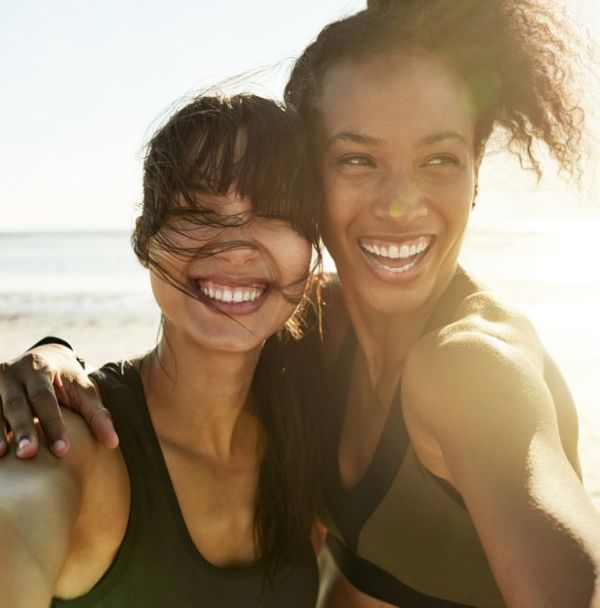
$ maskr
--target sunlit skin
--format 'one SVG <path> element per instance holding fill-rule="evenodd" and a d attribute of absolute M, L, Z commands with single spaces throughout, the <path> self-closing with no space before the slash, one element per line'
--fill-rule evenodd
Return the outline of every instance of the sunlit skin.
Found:
<path fill-rule="evenodd" d="M 354 487 L 365 474 L 379 441 L 396 388 L 401 380 L 403 412 L 412 446 L 425 468 L 452 484 L 463 496 L 506 602 L 515 606 L 579 606 L 593 592 L 592 557 L 600 559 L 593 538 L 598 536 L 598 516 L 582 488 L 577 453 L 577 423 L 573 404 L 562 377 L 539 343 L 530 323 L 486 292 L 473 294 L 458 309 L 454 321 L 440 330 L 421 336 L 427 317 L 457 270 L 458 257 L 474 197 L 480 159 L 475 156 L 474 121 L 463 85 L 440 59 L 423 53 L 380 55 L 333 65 L 325 75 L 319 100 L 323 174 L 325 187 L 324 240 L 337 266 L 346 317 L 334 298 L 326 318 L 326 347 L 334 360 L 349 322 L 358 339 L 339 446 L 340 477 L 346 487 Z M 358 591 L 330 564 L 325 576 L 326 608 L 380 608 L 387 605 Z M 408 240 L 413 245 L 414 257 L 399 254 Z M 561 486 L 561 495 L 548 491 Z"/>
<path fill-rule="evenodd" d="M 259 349 L 265 339 L 288 320 L 302 295 L 311 257 L 311 245 L 288 224 L 280 219 L 252 216 L 251 204 L 234 192 L 225 197 L 201 196 L 203 208 L 217 205 L 219 213 L 249 219 L 241 221 L 239 226 L 225 228 L 192 225 L 183 221 L 176 233 L 165 229 L 173 243 L 184 251 L 206 246 L 216 248 L 216 255 L 184 257 L 159 250 L 150 242 L 150 254 L 179 283 L 198 292 L 198 299 L 175 289 L 155 271 L 151 272 L 152 290 L 165 318 L 165 331 L 169 340 L 190 339 L 206 348 L 229 352 L 242 352 Z M 228 287 L 232 292 L 237 288 L 242 291 L 254 288 L 263 293 L 256 300 L 237 303 L 219 301 L 202 296 L 201 285 Z M 235 248 L 227 249 L 227 243 L 239 243 Z"/>
<path fill-rule="evenodd" d="M 333 67 L 325 80 L 319 104 L 325 149 L 322 165 L 326 196 L 324 237 L 346 291 L 365 313 L 370 309 L 379 314 L 408 315 L 424 308 L 439 295 L 453 275 L 473 198 L 477 167 L 473 152 L 473 124 L 462 86 L 438 60 L 418 55 L 409 58 L 393 55 L 385 55 L 359 64 L 347 63 Z M 421 237 L 432 240 L 427 253 L 414 269 L 400 273 L 389 272 L 364 251 L 364 243 L 400 247 L 404 243 Z"/>
<path fill-rule="evenodd" d="M 343 337 L 351 323 L 358 339 L 343 419 L 338 463 L 343 484 L 350 489 L 361 480 L 373 457 L 397 387 L 401 383 L 402 408 L 412 448 L 423 468 L 447 481 L 461 494 L 506 603 L 519 608 L 557 608 L 587 606 L 598 579 L 593 569 L 600 566 L 600 526 L 597 512 L 582 488 L 577 453 L 577 420 L 571 396 L 557 368 L 542 347 L 529 322 L 486 291 L 470 294 L 459 306 L 450 324 L 422 336 L 428 316 L 454 275 L 475 192 L 479 163 L 473 138 L 475 124 L 463 84 L 441 60 L 426 53 L 383 54 L 333 65 L 325 74 L 318 103 L 325 195 L 324 238 L 339 270 L 340 286 L 333 280 L 325 308 L 325 348 L 331 363 L 337 358 Z M 161 295 L 162 286 L 155 281 L 172 333 L 196 337 L 190 342 L 219 341 L 204 322 L 216 313 L 195 300 L 183 304 L 176 292 Z M 358 592 L 333 567 L 325 571 L 323 608 L 381 608 L 387 604 Z M 254 352 L 262 322 L 243 319 L 244 324 L 257 330 L 256 338 L 220 318 L 227 353 Z M 205 261 L 173 268 L 183 276 L 224 271 L 215 257 L 214 266 Z M 176 417 L 165 414 L 160 423 L 176 442 Z M 71 359 L 71 366 L 48 364 L 76 374 L 77 364 Z"/>

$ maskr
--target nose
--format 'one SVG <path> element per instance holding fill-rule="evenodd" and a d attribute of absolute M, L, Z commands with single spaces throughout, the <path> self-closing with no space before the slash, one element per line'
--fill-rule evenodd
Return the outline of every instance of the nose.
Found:
<path fill-rule="evenodd" d="M 406 224 L 426 215 L 428 210 L 422 190 L 414 177 L 407 170 L 399 170 L 389 173 L 383 177 L 371 205 L 371 211 L 376 218 L 384 220 L 392 220 L 399 223 Z"/>
<path fill-rule="evenodd" d="M 256 244 L 248 240 L 232 240 L 223 242 L 219 246 L 219 250 L 216 254 L 219 258 L 227 263 L 231 268 L 240 268 L 246 265 L 255 263 L 260 256 L 260 251 Z"/>

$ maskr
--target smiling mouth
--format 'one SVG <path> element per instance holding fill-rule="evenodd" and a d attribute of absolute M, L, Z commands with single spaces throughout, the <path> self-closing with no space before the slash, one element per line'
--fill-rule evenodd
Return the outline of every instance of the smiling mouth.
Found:
<path fill-rule="evenodd" d="M 393 274 L 402 274 L 407 272 L 414 268 L 426 255 L 430 249 L 434 239 L 431 235 L 427 235 L 400 242 L 393 242 L 377 239 L 372 239 L 364 238 L 359 240 L 359 246 L 364 255 L 371 261 L 379 267 Z"/>
<path fill-rule="evenodd" d="M 195 281 L 196 287 L 203 297 L 219 309 L 237 313 L 244 312 L 249 312 L 258 308 L 264 300 L 265 295 L 269 289 L 269 283 L 262 281 L 254 281 L 241 284 L 234 281 L 222 282 L 212 279 L 198 279 Z"/>

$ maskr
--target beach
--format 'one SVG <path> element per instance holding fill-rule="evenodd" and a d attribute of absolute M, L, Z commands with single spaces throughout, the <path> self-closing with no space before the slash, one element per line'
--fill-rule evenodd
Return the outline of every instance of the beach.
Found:
<path fill-rule="evenodd" d="M 148 284 L 147 273 L 133 257 L 125 230 L 102 233 L 44 233 L 0 234 L 0 360 L 11 359 L 45 335 L 57 335 L 71 342 L 92 366 L 144 352 L 156 345 L 159 319 Z M 521 226 L 520 231 L 498 227 L 473 230 L 467 240 L 461 262 L 467 270 L 497 290 L 505 300 L 529 316 L 542 340 L 563 372 L 576 403 L 580 422 L 580 451 L 586 489 L 600 510 L 600 354 L 600 325 L 595 320 L 600 309 L 600 275 L 573 262 L 573 250 L 593 260 L 600 260 L 600 217 L 589 220 L 579 220 L 567 229 L 562 221 L 550 226 Z"/>

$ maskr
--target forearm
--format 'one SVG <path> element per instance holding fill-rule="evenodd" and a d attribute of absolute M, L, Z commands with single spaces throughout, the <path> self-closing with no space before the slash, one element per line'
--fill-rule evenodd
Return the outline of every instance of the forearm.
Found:
<path fill-rule="evenodd" d="M 598 599 L 599 580 L 598 575 L 598 558 L 589 547 L 583 545 L 575 539 L 570 537 L 554 543 L 540 542 L 536 551 L 512 557 L 513 562 L 512 566 L 503 568 L 503 572 L 498 574 L 498 580 L 509 608 L 560 608 L 567 606 L 574 608 L 599 608 Z"/>

